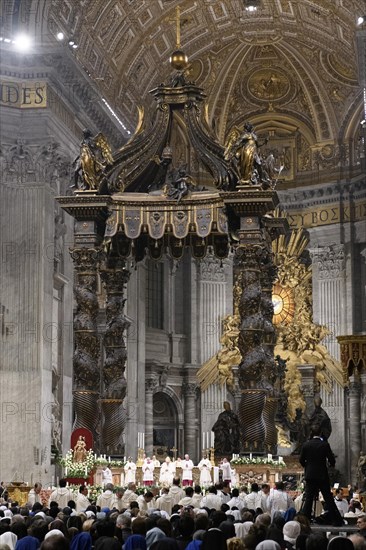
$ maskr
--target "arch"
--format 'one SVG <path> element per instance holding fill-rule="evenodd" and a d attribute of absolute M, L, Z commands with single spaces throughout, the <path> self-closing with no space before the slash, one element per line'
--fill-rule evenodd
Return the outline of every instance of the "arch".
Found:
<path fill-rule="evenodd" d="M 173 449 L 177 448 L 179 433 L 179 419 L 178 410 L 175 401 L 169 393 L 160 387 L 153 395 L 153 445 L 154 453 L 158 460 L 162 460 L 168 455 L 173 456 L 174 452 Z"/>

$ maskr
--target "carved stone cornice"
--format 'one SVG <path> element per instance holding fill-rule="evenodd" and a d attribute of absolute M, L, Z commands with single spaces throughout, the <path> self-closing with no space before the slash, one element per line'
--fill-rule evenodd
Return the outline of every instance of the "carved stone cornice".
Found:
<path fill-rule="evenodd" d="M 344 276 L 345 268 L 345 262 L 344 245 L 340 244 L 340 245 L 333 244 L 328 246 L 320 247 L 310 250 L 313 262 L 317 263 L 319 279 L 336 279 Z"/>

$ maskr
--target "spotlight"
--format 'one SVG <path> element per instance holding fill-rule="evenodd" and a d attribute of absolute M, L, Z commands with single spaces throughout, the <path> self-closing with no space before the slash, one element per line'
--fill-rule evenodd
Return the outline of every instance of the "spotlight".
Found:
<path fill-rule="evenodd" d="M 77 49 L 78 47 L 78 45 L 74 43 L 72 46 L 73 49 Z"/>
<path fill-rule="evenodd" d="M 68 43 L 70 46 L 74 46 L 75 42 L 74 40 L 70 39 Z"/>
<path fill-rule="evenodd" d="M 14 41 L 13 42 L 17 51 L 21 52 L 25 52 L 30 50 L 31 46 L 31 41 L 30 37 L 24 34 L 20 34 L 16 36 Z"/>
<path fill-rule="evenodd" d="M 260 4 L 260 0 L 244 0 L 244 6 L 246 11 L 251 12 L 255 12 L 258 8 Z"/>
<path fill-rule="evenodd" d="M 65 37 L 63 32 L 58 32 L 56 36 L 57 40 L 61 41 L 64 40 Z"/>
<path fill-rule="evenodd" d="M 11 40 L 8 38 L 4 38 L 4 42 L 7 43 L 11 43 Z"/>
<path fill-rule="evenodd" d="M 366 22 L 366 16 L 361 16 L 359 17 L 358 17 L 357 21 L 357 25 L 361 25 Z"/>

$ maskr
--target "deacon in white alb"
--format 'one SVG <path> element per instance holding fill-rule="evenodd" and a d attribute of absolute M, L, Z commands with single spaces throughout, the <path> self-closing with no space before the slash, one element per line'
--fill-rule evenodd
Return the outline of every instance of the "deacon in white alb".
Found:
<path fill-rule="evenodd" d="M 203 487 L 209 486 L 212 484 L 211 473 L 210 473 L 212 466 L 210 461 L 207 457 L 206 454 L 198 464 L 198 467 L 200 471 L 200 485 Z"/>
<path fill-rule="evenodd" d="M 222 462 L 220 467 L 222 471 L 222 476 L 223 482 L 228 481 L 230 484 L 231 482 L 231 467 L 230 462 L 226 459 L 228 458 L 223 458 Z"/>
<path fill-rule="evenodd" d="M 125 484 L 127 485 L 130 483 L 136 483 L 136 464 L 133 462 L 131 457 L 128 457 L 128 459 L 124 466 L 125 474 Z"/>

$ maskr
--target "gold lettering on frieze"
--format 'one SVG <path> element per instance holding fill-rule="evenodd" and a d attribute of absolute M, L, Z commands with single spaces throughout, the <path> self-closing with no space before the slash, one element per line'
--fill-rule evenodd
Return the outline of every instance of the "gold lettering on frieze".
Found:
<path fill-rule="evenodd" d="M 3 77 L 0 81 L 0 105 L 8 107 L 25 109 L 30 108 L 43 108 L 47 107 L 47 85 L 45 81 L 39 81 L 3 80 Z"/>
<path fill-rule="evenodd" d="M 307 228 L 324 225 L 329 225 L 344 222 L 354 222 L 366 219 L 366 201 L 360 201 L 351 206 L 335 205 L 327 207 L 320 207 L 313 209 L 309 209 L 301 211 L 293 211 L 288 213 L 288 219 L 290 227 L 302 227 Z"/>

